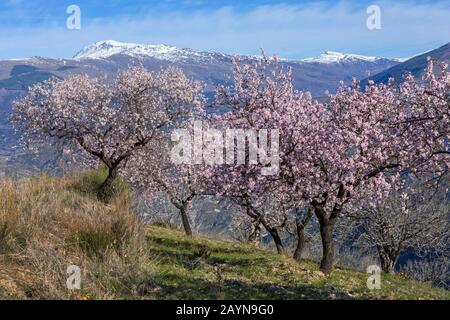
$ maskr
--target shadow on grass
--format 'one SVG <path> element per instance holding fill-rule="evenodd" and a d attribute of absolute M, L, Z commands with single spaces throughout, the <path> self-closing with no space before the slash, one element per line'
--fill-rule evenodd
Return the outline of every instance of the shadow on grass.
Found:
<path fill-rule="evenodd" d="M 147 240 L 152 242 L 152 243 L 170 248 L 176 248 L 183 251 L 188 251 L 201 250 L 206 247 L 210 252 L 220 254 L 233 254 L 252 253 L 253 251 L 249 249 L 247 250 L 244 248 L 229 248 L 211 245 L 202 244 L 202 243 L 195 242 L 195 238 L 191 239 L 186 239 L 182 238 L 178 239 L 170 239 L 160 236 L 147 235 Z"/>
<path fill-rule="evenodd" d="M 262 264 L 267 261 L 264 257 L 248 258 L 234 258 L 209 256 L 209 257 L 200 256 L 195 252 L 180 251 L 174 252 L 168 251 L 163 248 L 149 248 L 149 254 L 154 257 L 159 258 L 166 261 L 173 261 L 181 265 L 187 269 L 192 270 L 199 266 L 199 262 L 201 261 L 213 267 L 222 265 L 226 265 L 230 267 L 250 267 L 253 265 L 258 265 Z"/>
<path fill-rule="evenodd" d="M 220 282 L 213 282 L 198 278 L 192 279 L 185 279 L 177 275 L 172 274 L 158 277 L 154 280 L 160 289 L 156 294 L 156 299 L 219 299 L 241 300 L 256 299 L 275 299 L 279 300 L 298 299 L 312 300 L 333 299 L 352 299 L 346 293 L 338 291 L 332 288 L 318 288 L 311 285 L 301 284 L 296 284 L 284 285 L 269 283 L 262 283 L 252 284 L 233 279 L 226 279 Z"/>
<path fill-rule="evenodd" d="M 252 265 L 263 263 L 267 258 L 250 255 L 250 254 L 241 249 L 234 249 L 222 247 L 212 247 L 199 243 L 192 242 L 188 240 L 176 240 L 150 236 L 146 238 L 159 247 L 150 246 L 149 253 L 154 256 L 163 257 L 166 259 L 175 259 L 184 266 L 189 266 L 192 262 L 200 259 L 212 266 L 217 266 L 223 264 L 235 267 L 249 267 Z M 243 253 L 247 255 L 247 257 L 243 257 Z"/>

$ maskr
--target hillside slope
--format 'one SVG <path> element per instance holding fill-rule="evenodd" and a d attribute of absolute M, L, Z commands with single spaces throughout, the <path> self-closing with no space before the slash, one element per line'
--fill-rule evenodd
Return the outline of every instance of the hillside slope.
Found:
<path fill-rule="evenodd" d="M 280 256 L 266 249 L 236 242 L 198 236 L 188 238 L 178 229 L 146 225 L 133 214 L 129 191 L 123 184 L 117 183 L 118 195 L 109 205 L 98 202 L 92 192 L 103 177 L 101 172 L 87 172 L 80 177 L 59 179 L 43 176 L 17 182 L 9 180 L 0 181 L 0 295 L 0 299 L 226 299 L 450 299 L 450 292 L 443 289 L 433 288 L 428 284 L 408 280 L 399 275 L 381 275 L 381 290 L 368 290 L 366 284 L 368 275 L 363 272 L 339 267 L 329 277 L 320 272 L 316 263 L 309 261 L 298 263 L 290 258 Z M 70 265 L 78 265 L 82 271 L 81 290 L 68 290 L 66 286 L 67 277 L 66 268 Z"/>
<path fill-rule="evenodd" d="M 271 251 L 251 245 L 199 236 L 188 238 L 178 229 L 144 224 L 133 212 L 130 191 L 120 180 L 116 184 L 117 196 L 107 205 L 100 203 L 92 193 L 107 173 L 100 171 L 95 171 L 72 177 L 56 178 L 41 176 L 16 182 L 9 180 L 0 180 L 0 283 L 0 299 L 450 299 L 450 292 L 422 283 L 405 279 L 400 275 L 381 275 L 381 290 L 368 290 L 366 284 L 368 275 L 363 272 L 339 267 L 329 277 L 320 272 L 316 263 L 311 261 L 299 263 L 290 258 L 282 257 Z M 78 265 L 82 271 L 81 290 L 67 290 L 67 269 L 68 265 Z"/>
<path fill-rule="evenodd" d="M 147 238 L 151 255 L 158 261 L 154 280 L 156 285 L 155 298 L 160 299 L 450 299 L 450 292 L 441 289 L 433 288 L 426 284 L 408 280 L 399 275 L 381 274 L 381 290 L 369 290 L 366 286 L 368 275 L 363 272 L 339 267 L 329 276 L 325 276 L 319 269 L 317 263 L 310 261 L 299 263 L 290 258 L 282 257 L 266 249 L 229 241 L 208 239 L 203 237 L 187 238 L 179 231 L 152 226 L 148 228 Z"/>

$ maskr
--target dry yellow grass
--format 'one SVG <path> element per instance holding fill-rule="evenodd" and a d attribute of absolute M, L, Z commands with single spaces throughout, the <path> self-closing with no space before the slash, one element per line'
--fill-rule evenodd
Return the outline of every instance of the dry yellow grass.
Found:
<path fill-rule="evenodd" d="M 0 298 L 112 298 L 133 295 L 141 284 L 133 282 L 141 277 L 131 273 L 145 273 L 145 261 L 146 257 L 143 225 L 140 220 L 131 210 L 131 193 L 123 192 L 115 197 L 110 203 L 106 204 L 86 195 L 92 181 L 85 178 L 55 178 L 44 175 L 16 182 L 7 179 L 0 182 Z M 82 291 L 67 290 L 67 269 L 68 265 L 78 265 L 82 271 Z"/>

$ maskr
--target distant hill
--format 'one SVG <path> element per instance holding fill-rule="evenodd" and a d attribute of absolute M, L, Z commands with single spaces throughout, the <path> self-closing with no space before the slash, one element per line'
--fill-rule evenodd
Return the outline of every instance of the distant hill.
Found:
<path fill-rule="evenodd" d="M 407 72 L 411 72 L 411 74 L 417 78 L 421 76 L 423 72 L 427 65 L 428 57 L 430 57 L 438 62 L 450 63 L 450 43 L 449 43 L 439 48 L 414 57 L 402 63 L 396 65 L 370 77 L 361 82 L 363 86 L 367 84 L 368 79 L 372 80 L 376 83 L 388 83 L 389 78 L 393 77 L 397 81 L 401 81 L 403 76 Z"/>

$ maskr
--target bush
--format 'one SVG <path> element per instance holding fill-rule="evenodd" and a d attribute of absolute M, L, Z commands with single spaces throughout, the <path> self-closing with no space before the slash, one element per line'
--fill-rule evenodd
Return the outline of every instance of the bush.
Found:
<path fill-rule="evenodd" d="M 102 230 L 80 230 L 76 235 L 76 240 L 80 248 L 87 254 L 91 257 L 102 257 L 106 254 L 108 249 L 114 245 L 113 240 L 111 234 Z"/>

